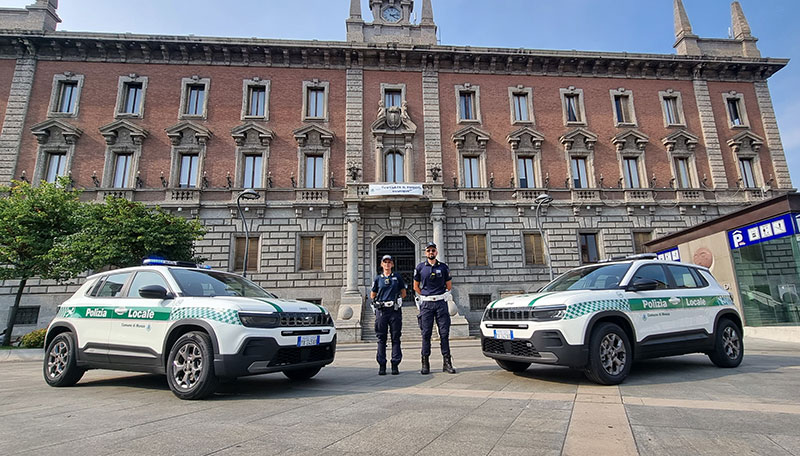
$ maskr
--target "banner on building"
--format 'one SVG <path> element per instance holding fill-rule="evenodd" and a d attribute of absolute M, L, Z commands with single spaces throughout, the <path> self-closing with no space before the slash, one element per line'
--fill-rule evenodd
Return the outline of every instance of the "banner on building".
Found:
<path fill-rule="evenodd" d="M 731 250 L 737 249 L 784 237 L 790 236 L 796 233 L 793 218 L 791 214 L 784 214 L 784 215 L 741 228 L 734 230 L 728 232 L 729 243 Z"/>
<path fill-rule="evenodd" d="M 369 184 L 369 196 L 423 196 L 423 184 Z"/>

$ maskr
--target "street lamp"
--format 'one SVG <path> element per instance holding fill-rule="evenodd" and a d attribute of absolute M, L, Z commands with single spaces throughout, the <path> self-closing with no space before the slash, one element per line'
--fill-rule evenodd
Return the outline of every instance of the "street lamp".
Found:
<path fill-rule="evenodd" d="M 554 279 L 552 263 L 550 255 L 549 243 L 545 240 L 539 216 L 540 208 L 543 204 L 546 205 L 551 203 L 553 199 L 549 194 L 544 193 L 537 196 L 534 201 L 536 204 L 536 220 L 540 236 L 545 246 L 547 259 L 547 263 L 549 268 L 549 277 L 551 282 Z"/>
<path fill-rule="evenodd" d="M 246 189 L 237 195 L 236 202 L 237 206 L 244 229 L 245 233 L 245 246 L 243 270 L 243 277 L 246 277 L 248 263 L 249 243 L 249 233 L 245 217 L 240 202 L 242 198 L 249 200 L 255 200 L 260 198 L 260 196 L 254 189 Z"/>

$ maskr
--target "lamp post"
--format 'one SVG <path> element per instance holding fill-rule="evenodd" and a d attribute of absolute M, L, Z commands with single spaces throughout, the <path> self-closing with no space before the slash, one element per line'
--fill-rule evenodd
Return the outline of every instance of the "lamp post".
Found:
<path fill-rule="evenodd" d="M 549 268 L 549 277 L 551 282 L 554 279 L 552 263 L 550 256 L 550 252 L 549 245 L 545 240 L 543 231 L 542 226 L 539 215 L 541 206 L 549 204 L 554 200 L 550 195 L 544 193 L 537 196 L 534 201 L 536 204 L 536 220 L 540 236 L 545 247 L 547 259 L 547 264 Z"/>
<path fill-rule="evenodd" d="M 242 198 L 249 200 L 255 200 L 260 198 L 260 196 L 254 189 L 245 189 L 236 197 L 236 202 L 239 214 L 243 224 L 245 235 L 245 247 L 243 269 L 243 277 L 246 278 L 248 262 L 249 244 L 249 232 L 243 210 L 242 210 L 240 202 Z"/>

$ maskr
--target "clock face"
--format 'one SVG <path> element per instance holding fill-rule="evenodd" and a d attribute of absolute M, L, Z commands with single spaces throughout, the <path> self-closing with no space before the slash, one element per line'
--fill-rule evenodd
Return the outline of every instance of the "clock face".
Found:
<path fill-rule="evenodd" d="M 383 10 L 382 16 L 385 21 L 390 22 L 398 22 L 402 19 L 402 15 L 401 11 L 394 7 L 391 6 Z"/>

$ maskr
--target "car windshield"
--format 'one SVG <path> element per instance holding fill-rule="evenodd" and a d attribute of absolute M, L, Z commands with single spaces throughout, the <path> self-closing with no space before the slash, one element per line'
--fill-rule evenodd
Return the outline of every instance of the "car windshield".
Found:
<path fill-rule="evenodd" d="M 259 287 L 254 283 L 242 277 L 210 270 L 204 271 L 189 269 L 171 268 L 172 274 L 183 292 L 183 296 L 196 297 L 233 296 L 250 297 L 276 298 L 276 296 Z"/>
<path fill-rule="evenodd" d="M 569 272 L 559 277 L 541 290 L 543 292 L 550 292 L 580 290 L 596 290 L 613 289 L 618 288 L 620 282 L 630 267 L 630 263 L 617 263 L 615 264 L 599 265 L 577 269 Z"/>

